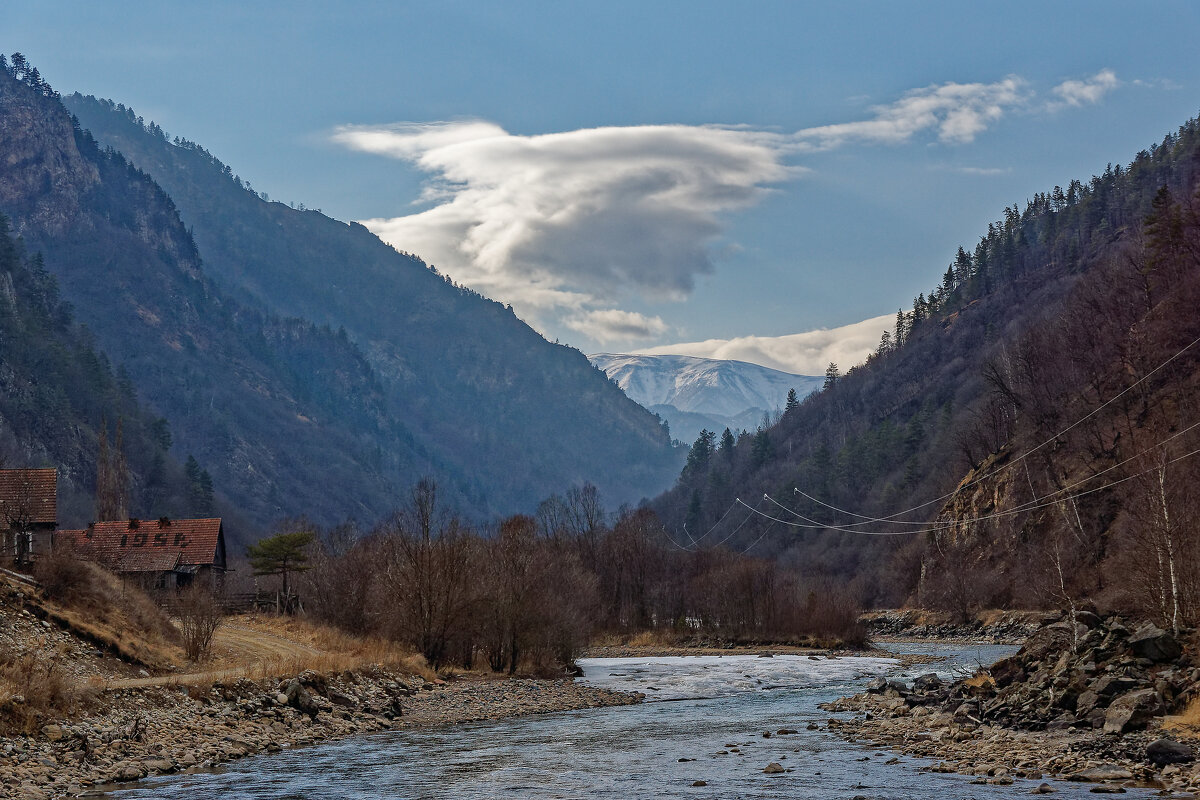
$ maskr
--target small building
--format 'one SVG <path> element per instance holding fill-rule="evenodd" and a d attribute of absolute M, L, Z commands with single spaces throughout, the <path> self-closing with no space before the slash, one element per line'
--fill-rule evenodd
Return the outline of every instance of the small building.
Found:
<path fill-rule="evenodd" d="M 0 552 L 3 560 L 20 569 L 28 568 L 36 558 L 50 552 L 54 531 L 57 526 L 57 469 L 0 469 Z"/>
<path fill-rule="evenodd" d="M 143 521 L 135 519 L 94 523 L 84 530 L 61 530 L 56 535 L 56 546 L 71 547 L 80 556 L 100 563 L 128 580 L 135 581 L 145 589 L 179 590 L 195 583 L 202 583 L 218 589 L 227 570 L 226 546 L 221 518 L 173 520 L 165 517 L 157 520 Z"/>

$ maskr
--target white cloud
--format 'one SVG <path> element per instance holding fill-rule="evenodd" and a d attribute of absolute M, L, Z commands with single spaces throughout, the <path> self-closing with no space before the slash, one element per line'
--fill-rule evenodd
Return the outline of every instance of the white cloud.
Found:
<path fill-rule="evenodd" d="M 1107 94 L 1119 86 L 1119 82 L 1113 70 L 1105 69 L 1084 80 L 1068 80 L 1059 84 L 1052 89 L 1052 93 L 1059 99 L 1048 104 L 1048 108 L 1052 110 L 1067 107 L 1079 107 L 1098 103 Z"/>
<path fill-rule="evenodd" d="M 1000 167 L 984 167 L 962 166 L 954 170 L 962 174 L 977 176 L 996 176 L 1011 173 L 1011 167 L 998 168 Z"/>
<path fill-rule="evenodd" d="M 792 163 L 797 156 L 852 144 L 901 144 L 925 133 L 946 144 L 967 144 L 1011 110 L 1028 105 L 1033 95 L 1021 78 L 1011 76 L 993 83 L 944 83 L 910 91 L 892 103 L 870 107 L 871 118 L 780 133 L 741 126 L 656 125 L 596 128 L 536 135 L 516 135 L 487 120 L 339 127 L 332 138 L 348 148 L 406 161 L 428 176 L 419 202 L 430 206 L 404 216 L 361 221 L 381 238 L 403 250 L 417 253 L 459 282 L 512 305 L 536 326 L 563 325 L 587 335 L 656 335 L 667 332 L 646 322 L 658 318 L 618 319 L 613 307 L 632 296 L 655 301 L 681 301 L 690 295 L 698 278 L 714 272 L 714 255 L 737 244 L 721 241 L 727 215 L 755 204 L 773 186 L 800 176 L 807 170 Z M 1116 77 L 1106 70 L 1084 81 L 1066 82 L 1053 90 L 1063 103 L 1081 103 L 1103 94 Z"/>
<path fill-rule="evenodd" d="M 425 258 L 464 283 L 499 298 L 534 307 L 585 302 L 615 302 L 631 292 L 657 299 L 682 299 L 692 291 L 696 277 L 714 271 L 709 247 L 722 231 L 721 214 L 753 204 L 769 186 L 799 173 L 782 162 L 784 136 L 740 128 L 672 125 L 589 129 L 533 136 L 516 136 L 484 121 L 369 128 L 350 126 L 339 129 L 334 139 L 352 148 L 404 159 L 433 176 L 424 196 L 439 203 L 428 210 L 397 218 L 364 220 L 364 224 L 385 240 Z"/>
<path fill-rule="evenodd" d="M 1000 119 L 1008 109 L 1024 104 L 1028 98 L 1023 79 L 1011 76 L 995 83 L 947 83 L 910 91 L 895 103 L 871 107 L 875 117 L 866 120 L 808 128 L 797 132 L 796 138 L 819 149 L 826 149 L 857 141 L 897 144 L 907 141 L 918 133 L 936 129 L 939 140 L 949 143 L 969 143 L 990 124 Z"/>
<path fill-rule="evenodd" d="M 629 342 L 657 337 L 667 332 L 668 326 L 658 316 L 650 317 L 639 313 L 613 309 L 587 311 L 571 316 L 565 317 L 563 321 L 566 326 L 583 334 L 602 344 L 614 342 Z"/>
<path fill-rule="evenodd" d="M 744 361 L 792 373 L 808 375 L 822 375 L 830 362 L 837 363 L 843 371 L 864 361 L 877 347 L 883 332 L 893 330 L 895 319 L 894 315 L 885 315 L 840 327 L 774 337 L 750 336 L 668 345 L 638 350 L 639 355 L 673 354 Z"/>

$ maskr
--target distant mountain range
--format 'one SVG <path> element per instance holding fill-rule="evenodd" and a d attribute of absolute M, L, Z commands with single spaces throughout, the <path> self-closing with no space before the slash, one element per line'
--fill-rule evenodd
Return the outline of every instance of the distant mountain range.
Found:
<path fill-rule="evenodd" d="M 823 385 L 824 378 L 792 374 L 745 362 L 678 355 L 631 355 L 602 353 L 588 356 L 592 363 L 605 372 L 629 397 L 667 420 L 673 437 L 686 442 L 694 440 L 704 428 L 720 434 L 726 426 L 735 432 L 743 429 L 752 431 L 762 424 L 764 417 L 783 408 L 789 391 L 794 388 L 800 400 Z"/>

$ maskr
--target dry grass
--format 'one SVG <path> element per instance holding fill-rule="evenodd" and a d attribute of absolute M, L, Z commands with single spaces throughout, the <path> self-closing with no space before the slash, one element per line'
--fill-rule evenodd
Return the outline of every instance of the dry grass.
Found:
<path fill-rule="evenodd" d="M 438 674 L 429 667 L 422 656 L 395 642 L 378 637 L 358 637 L 300 616 L 280 616 L 265 614 L 235 616 L 218 636 L 228 635 L 230 628 L 248 629 L 260 635 L 264 649 L 257 653 L 246 651 L 227 654 L 213 662 L 216 668 L 238 670 L 247 677 L 262 678 L 293 674 L 308 669 L 326 672 L 349 670 L 373 664 L 399 669 L 410 674 L 416 674 L 428 680 L 438 680 Z"/>
<path fill-rule="evenodd" d="M 963 681 L 963 685 L 972 690 L 994 691 L 996 687 L 995 681 L 989 673 L 985 671 L 980 671 Z"/>
<path fill-rule="evenodd" d="M 77 682 L 63 666 L 65 654 L 42 651 L 28 653 L 0 652 L 0 735 L 33 734 L 47 721 L 64 717 L 90 704 L 95 695 L 94 690 Z"/>
<path fill-rule="evenodd" d="M 1176 735 L 1194 738 L 1200 737 L 1200 696 L 1191 701 L 1187 707 L 1179 714 L 1166 716 L 1163 721 L 1163 729 Z"/>
<path fill-rule="evenodd" d="M 141 590 L 124 584 L 119 577 L 94 564 L 58 555 L 38 562 L 38 576 L 46 587 L 46 599 L 27 593 L 27 603 L 39 609 L 46 618 L 73 631 L 77 635 L 116 654 L 124 660 L 155 669 L 168 669 L 184 662 L 184 656 L 179 644 L 179 633 L 162 610 Z"/>

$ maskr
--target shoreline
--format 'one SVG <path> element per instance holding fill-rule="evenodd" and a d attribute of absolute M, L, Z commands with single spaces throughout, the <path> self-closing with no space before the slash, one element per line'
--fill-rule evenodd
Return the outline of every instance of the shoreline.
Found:
<path fill-rule="evenodd" d="M 1036 779 L 1049 778 L 1092 784 L 1094 793 L 1122 793 L 1128 788 L 1160 789 L 1164 794 L 1200 792 L 1200 734 L 1195 713 L 1200 697 L 1200 668 L 1195 664 L 1195 633 L 1173 634 L 1147 622 L 1128 624 L 1118 616 L 1103 618 L 1086 610 L 1045 616 L 1042 624 L 1013 655 L 948 684 L 933 673 L 917 677 L 910 684 L 878 677 L 856 695 L 821 705 L 826 711 L 854 716 L 828 719 L 827 730 L 840 738 L 935 762 L 926 770 L 976 776 L 975 782 L 1008 785 L 1016 778 Z M 1049 793 L 1054 788 L 1046 783 L 1034 793 Z"/>
<path fill-rule="evenodd" d="M 235 759 L 369 733 L 451 725 L 565 711 L 635 704 L 643 699 L 638 694 L 587 687 L 570 679 L 463 678 L 436 684 L 381 668 L 369 668 L 327 676 L 309 671 L 283 681 L 236 679 L 215 683 L 206 691 L 197 687 L 169 686 L 118 689 L 106 691 L 105 708 L 74 720 L 46 724 L 37 736 L 0 738 L 0 799 L 38 800 L 65 797 L 100 797 L 151 776 L 208 770 Z"/>
<path fill-rule="evenodd" d="M 911 710 L 901 711 L 892 699 L 863 693 L 822 706 L 833 713 L 856 713 L 855 718 L 830 718 L 826 727 L 831 734 L 851 743 L 864 743 L 899 755 L 933 761 L 924 771 L 976 776 L 976 782 L 998 785 L 1011 785 L 1014 778 L 1096 783 L 1095 791 L 1121 792 L 1126 788 L 1149 788 L 1178 793 L 1200 791 L 1200 766 L 1191 764 L 1157 767 L 1142 758 L 1148 745 L 1162 736 L 1162 731 L 1135 731 L 1115 737 L 1092 731 L 1071 730 L 1054 732 L 1019 730 L 988 724 L 981 725 L 943 713 L 912 716 Z"/>

